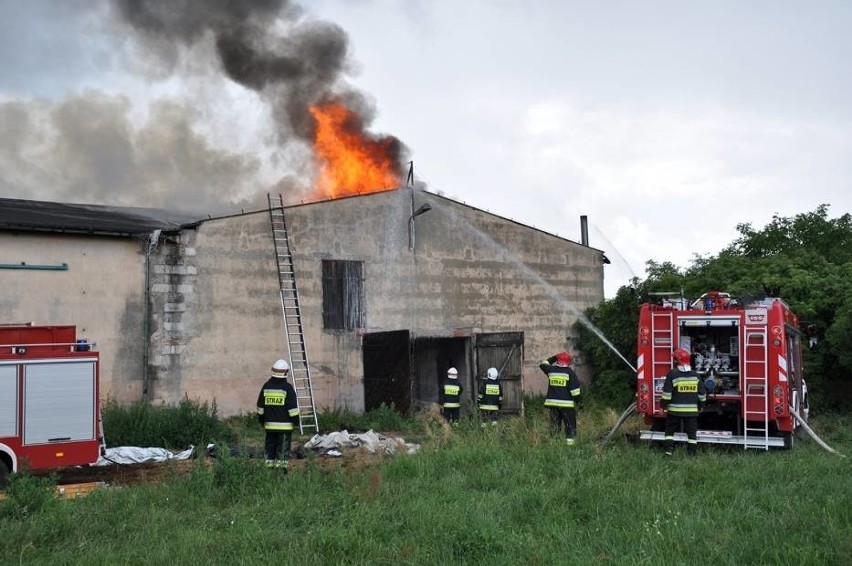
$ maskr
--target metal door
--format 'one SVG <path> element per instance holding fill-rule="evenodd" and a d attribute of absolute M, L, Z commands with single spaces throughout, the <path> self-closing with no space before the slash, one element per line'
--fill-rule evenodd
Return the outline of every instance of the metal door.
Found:
<path fill-rule="evenodd" d="M 486 374 L 487 369 L 491 367 L 497 368 L 503 391 L 502 413 L 520 414 L 523 406 L 523 359 L 524 336 L 523 332 L 504 332 L 502 333 L 486 333 L 476 334 L 474 347 L 476 384 L 478 388 Z"/>
<path fill-rule="evenodd" d="M 410 338 L 408 330 L 367 333 L 363 338 L 362 350 L 363 354 L 365 412 L 377 408 L 382 404 L 393 405 L 396 410 L 402 413 L 408 413 L 412 404 Z"/>

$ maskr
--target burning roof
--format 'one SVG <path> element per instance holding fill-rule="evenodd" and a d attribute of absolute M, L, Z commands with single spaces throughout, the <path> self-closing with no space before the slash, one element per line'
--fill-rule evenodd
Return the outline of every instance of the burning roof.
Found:
<path fill-rule="evenodd" d="M 158 54 L 165 64 L 175 65 L 175 60 L 196 44 L 210 42 L 215 49 L 200 52 L 214 54 L 214 65 L 231 80 L 257 93 L 272 110 L 280 145 L 286 145 L 297 141 L 307 145 L 315 156 L 311 168 L 313 198 L 330 198 L 381 191 L 400 186 L 404 146 L 396 137 L 369 133 L 374 110 L 365 98 L 342 79 L 350 67 L 347 32 L 335 24 L 307 17 L 299 6 L 288 0 L 243 0 L 239 2 L 175 2 L 171 0 L 113 0 L 118 15 L 134 32 L 150 52 Z"/>

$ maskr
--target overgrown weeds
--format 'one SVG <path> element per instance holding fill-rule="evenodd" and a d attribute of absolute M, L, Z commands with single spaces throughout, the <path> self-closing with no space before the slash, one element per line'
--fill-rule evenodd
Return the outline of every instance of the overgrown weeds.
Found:
<path fill-rule="evenodd" d="M 201 402 L 185 398 L 176 405 L 153 405 L 142 402 L 124 405 L 112 399 L 107 399 L 102 405 L 102 417 L 106 440 L 108 447 L 125 446 L 155 446 L 184 449 L 190 445 L 203 446 L 215 440 L 229 442 L 235 439 L 234 431 L 219 419 L 216 403 Z"/>
<path fill-rule="evenodd" d="M 394 409 L 393 405 L 382 403 L 379 407 L 362 414 L 357 414 L 347 410 L 336 408 L 319 414 L 319 426 L 322 431 L 328 431 L 347 430 L 351 433 L 358 432 L 365 432 L 369 430 L 382 431 L 396 431 L 419 432 L 421 427 L 417 420 L 404 417 Z"/>

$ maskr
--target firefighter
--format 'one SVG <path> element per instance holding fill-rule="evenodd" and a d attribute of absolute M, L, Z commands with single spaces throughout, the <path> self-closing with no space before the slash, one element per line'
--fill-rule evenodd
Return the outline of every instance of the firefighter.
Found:
<path fill-rule="evenodd" d="M 548 377 L 548 388 L 544 406 L 550 409 L 550 425 L 552 434 L 558 434 L 564 424 L 566 436 L 566 444 L 574 445 L 577 431 L 576 409 L 579 404 L 581 391 L 579 378 L 571 366 L 572 356 L 567 352 L 562 351 L 542 361 L 539 367 Z"/>
<path fill-rule="evenodd" d="M 260 390 L 257 402 L 257 413 L 259 421 L 263 426 L 265 431 L 265 451 L 267 467 L 283 468 L 286 473 L 294 425 L 298 423 L 299 413 L 296 394 L 292 385 L 287 380 L 290 370 L 289 364 L 284 359 L 279 359 L 272 365 L 270 377 Z"/>
<path fill-rule="evenodd" d="M 442 384 L 440 394 L 444 417 L 448 424 L 455 426 L 458 425 L 460 409 L 460 397 L 463 389 L 458 380 L 458 370 L 454 367 L 450 367 L 447 371 L 447 376 Z"/>
<path fill-rule="evenodd" d="M 672 352 L 676 366 L 667 375 L 664 383 L 661 401 L 662 406 L 667 412 L 664 441 L 666 455 L 672 455 L 674 448 L 674 435 L 682 426 L 688 437 L 687 451 L 688 455 L 697 455 L 697 437 L 698 415 L 706 400 L 706 390 L 703 382 L 700 377 L 690 366 L 690 353 L 681 347 Z"/>
<path fill-rule="evenodd" d="M 479 389 L 477 398 L 480 417 L 482 426 L 485 426 L 489 420 L 493 426 L 497 424 L 498 413 L 502 406 L 502 387 L 498 380 L 498 370 L 493 367 L 487 369 L 486 378 L 482 382 Z"/>

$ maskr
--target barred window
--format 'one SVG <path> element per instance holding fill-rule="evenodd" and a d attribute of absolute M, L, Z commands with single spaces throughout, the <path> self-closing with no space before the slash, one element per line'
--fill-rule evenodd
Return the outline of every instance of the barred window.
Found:
<path fill-rule="evenodd" d="M 364 326 L 363 297 L 363 262 L 359 261 L 333 260 L 322 260 L 323 278 L 323 325 L 325 329 L 341 329 L 352 330 Z"/>

